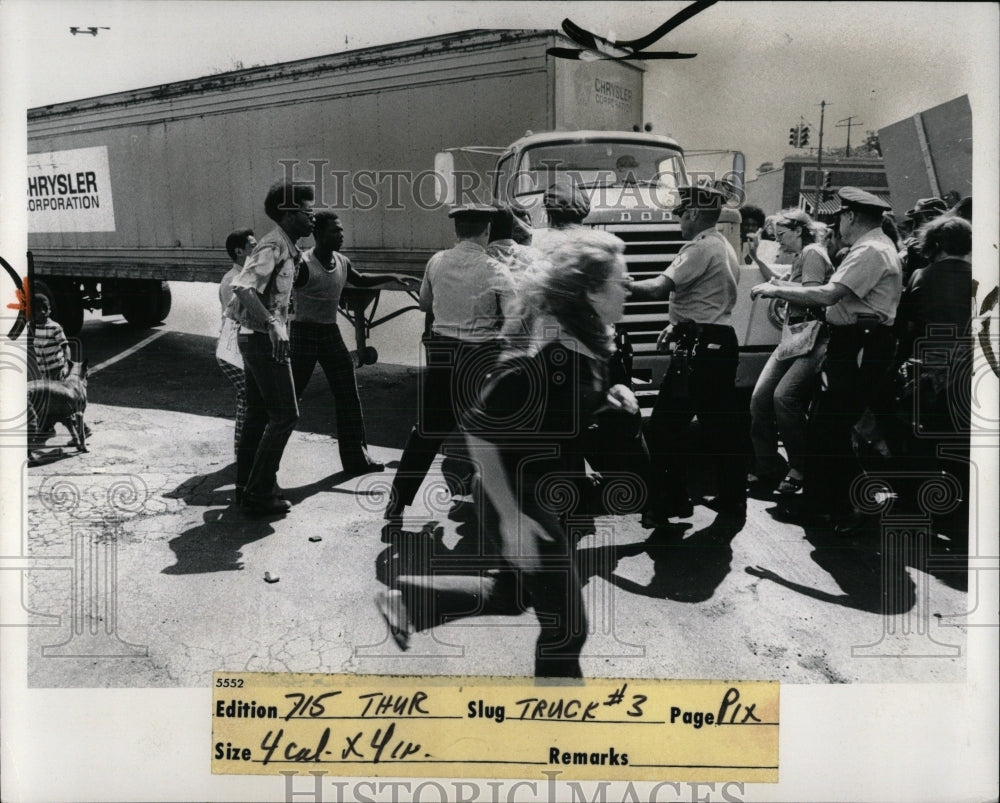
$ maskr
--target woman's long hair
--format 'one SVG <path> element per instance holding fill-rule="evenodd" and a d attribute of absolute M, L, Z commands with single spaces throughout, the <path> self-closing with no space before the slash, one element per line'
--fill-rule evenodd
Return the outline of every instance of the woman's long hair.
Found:
<path fill-rule="evenodd" d="M 608 358 L 614 351 L 612 334 L 593 308 L 588 293 L 599 291 L 609 279 L 616 278 L 624 250 L 623 241 L 607 232 L 580 227 L 563 229 L 555 244 L 541 252 L 541 257 L 523 277 L 515 307 L 503 331 L 512 349 L 524 351 L 531 346 L 525 337 L 536 342 L 546 334 L 538 331 L 539 316 L 551 317 L 560 325 L 562 336 L 574 338 L 600 358 Z"/>
<path fill-rule="evenodd" d="M 775 224 L 793 230 L 801 234 L 803 247 L 817 241 L 817 237 L 820 232 L 819 225 L 803 210 L 794 207 L 784 209 L 775 216 Z"/>

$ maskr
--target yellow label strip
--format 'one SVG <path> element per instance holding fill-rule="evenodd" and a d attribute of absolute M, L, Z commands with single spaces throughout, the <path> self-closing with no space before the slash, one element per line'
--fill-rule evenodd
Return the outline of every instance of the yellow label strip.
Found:
<path fill-rule="evenodd" d="M 584 780 L 670 780 L 778 782 L 779 684 L 774 682 L 589 679 L 577 685 L 548 685 L 523 678 L 467 677 L 415 677 L 274 673 L 216 673 L 213 679 L 211 771 L 217 774 L 268 774 L 324 772 L 338 776 L 535 778 L 556 769 L 566 778 Z"/>

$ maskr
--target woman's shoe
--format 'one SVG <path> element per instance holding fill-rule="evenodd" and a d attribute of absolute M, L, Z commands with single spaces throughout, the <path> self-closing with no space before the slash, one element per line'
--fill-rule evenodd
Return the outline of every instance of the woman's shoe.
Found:
<path fill-rule="evenodd" d="M 795 477 L 789 474 L 781 481 L 777 488 L 777 493 L 784 495 L 793 495 L 801 491 L 803 487 L 803 479 Z"/>
<path fill-rule="evenodd" d="M 752 472 L 747 475 L 747 487 L 756 491 L 771 491 L 775 489 L 781 481 L 783 475 L 780 473 L 775 474 L 760 472 Z"/>

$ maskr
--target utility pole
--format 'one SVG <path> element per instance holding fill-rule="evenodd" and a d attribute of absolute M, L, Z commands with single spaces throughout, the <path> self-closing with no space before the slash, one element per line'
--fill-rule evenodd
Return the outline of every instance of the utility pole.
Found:
<path fill-rule="evenodd" d="M 851 127 L 855 125 L 862 125 L 862 123 L 852 123 L 856 116 L 851 116 L 840 121 L 839 120 L 835 127 L 847 127 L 846 157 L 850 158 L 851 154 L 850 138 Z"/>
<path fill-rule="evenodd" d="M 822 191 L 822 155 L 825 109 L 826 103 L 824 99 L 821 103 L 821 120 L 819 130 L 819 136 L 817 152 L 816 183 L 816 187 L 814 207 L 814 216 L 818 215 L 820 206 Z"/>

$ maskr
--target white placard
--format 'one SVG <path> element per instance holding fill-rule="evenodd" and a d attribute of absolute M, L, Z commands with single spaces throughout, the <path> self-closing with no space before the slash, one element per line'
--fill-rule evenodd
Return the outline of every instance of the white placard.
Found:
<path fill-rule="evenodd" d="M 106 145 L 70 150 L 29 154 L 27 169 L 27 209 L 29 233 L 96 232 L 115 231 L 115 219 L 107 149 Z"/>

